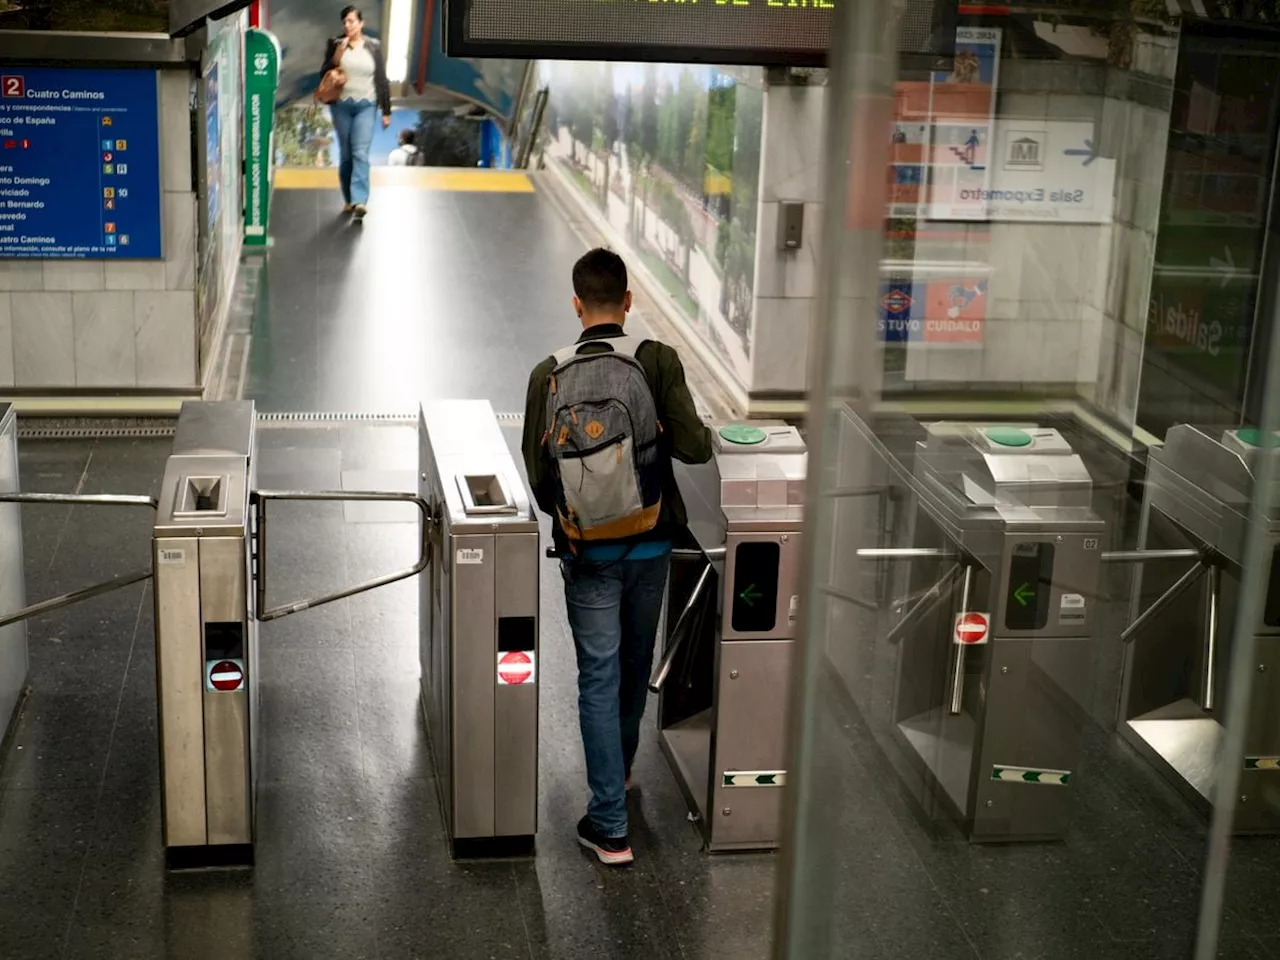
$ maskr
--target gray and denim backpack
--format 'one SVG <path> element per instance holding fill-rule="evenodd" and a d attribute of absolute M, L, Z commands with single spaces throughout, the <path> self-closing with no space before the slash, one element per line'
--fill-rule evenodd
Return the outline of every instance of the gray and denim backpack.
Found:
<path fill-rule="evenodd" d="M 645 341 L 621 337 L 581 342 L 554 354 L 555 366 L 549 382 L 545 444 L 554 467 L 558 521 L 574 549 L 581 543 L 619 541 L 650 532 L 658 525 L 662 503 L 663 453 L 658 442 L 662 431 L 653 394 L 636 353 Z"/>

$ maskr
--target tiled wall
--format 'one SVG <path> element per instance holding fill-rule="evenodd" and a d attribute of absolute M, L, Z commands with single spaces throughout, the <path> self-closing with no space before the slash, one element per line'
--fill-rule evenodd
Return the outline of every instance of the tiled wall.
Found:
<path fill-rule="evenodd" d="M 758 397 L 801 396 L 806 392 L 809 356 L 808 345 L 817 296 L 817 270 L 823 213 L 823 152 L 827 102 L 825 84 L 802 85 L 775 84 L 768 86 L 765 96 L 759 215 L 757 234 L 751 394 Z M 779 250 L 777 239 L 781 203 L 804 203 L 804 225 L 801 248 L 790 251 Z"/>
<path fill-rule="evenodd" d="M 190 73 L 182 69 L 161 72 L 161 119 L 164 261 L 0 261 L 0 387 L 67 389 L 195 388 L 198 382 L 196 336 L 196 198 L 192 177 L 190 99 Z"/>

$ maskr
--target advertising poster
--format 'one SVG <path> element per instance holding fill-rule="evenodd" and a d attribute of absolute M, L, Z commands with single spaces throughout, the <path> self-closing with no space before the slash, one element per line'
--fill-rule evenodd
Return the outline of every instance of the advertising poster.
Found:
<path fill-rule="evenodd" d="M 967 27 L 957 29 L 956 54 L 951 72 L 935 72 L 928 85 L 928 115 L 931 119 L 932 141 L 925 152 L 929 192 L 926 214 L 930 219 L 982 220 L 986 218 L 987 211 L 984 193 L 990 189 L 992 170 L 991 159 L 1001 40 L 999 29 Z"/>
<path fill-rule="evenodd" d="M 222 143 L 219 107 L 219 67 L 215 60 L 204 76 L 205 99 L 206 168 L 205 172 L 206 190 L 206 229 L 209 236 L 213 235 L 220 210 L 222 167 Z"/>

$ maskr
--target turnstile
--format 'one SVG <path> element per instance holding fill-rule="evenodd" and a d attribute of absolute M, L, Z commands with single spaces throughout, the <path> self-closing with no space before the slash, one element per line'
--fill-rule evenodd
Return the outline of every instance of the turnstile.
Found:
<path fill-rule="evenodd" d="M 930 425 L 916 452 L 911 487 L 916 503 L 908 548 L 859 549 L 864 559 L 909 561 L 906 583 L 909 607 L 885 639 L 898 647 L 892 722 L 912 774 L 906 780 L 926 810 L 963 823 L 974 841 L 1058 839 L 1067 827 L 1072 804 L 1070 785 L 1080 757 L 1080 732 L 1099 618 L 1097 591 L 1105 524 L 1091 509 L 1092 483 L 1087 467 L 1057 430 L 1039 427 L 940 423 Z"/>
<path fill-rule="evenodd" d="M 28 647 L 25 621 L 20 620 L 0 628 L 0 736 L 12 721 L 26 686 L 28 670 Z M 18 611 L 25 605 L 25 587 L 20 506 L 15 503 L 0 503 L 0 611 Z M 16 413 L 11 403 L 0 403 L 0 492 L 17 493 L 19 489 L 19 474 Z"/>
<path fill-rule="evenodd" d="M 253 609 L 250 496 L 254 486 L 256 417 L 253 402 L 184 403 L 162 484 L 153 542 L 157 677 L 161 751 L 163 840 L 170 865 L 215 862 L 251 862 L 255 832 L 255 782 L 258 699 L 257 624 Z"/>
<path fill-rule="evenodd" d="M 186 402 L 181 409 L 172 453 L 165 467 L 153 536 L 158 702 L 161 752 L 163 841 L 170 867 L 251 864 L 255 829 L 259 700 L 258 625 L 418 575 L 428 564 L 425 503 L 411 492 L 324 491 L 320 492 L 255 490 L 257 419 L 253 403 L 247 402 Z M 267 505 L 270 501 L 399 502 L 416 504 L 424 518 L 419 557 L 414 566 L 318 597 L 271 607 L 267 601 L 268 536 Z"/>
<path fill-rule="evenodd" d="M 797 429 L 779 422 L 716 426 L 714 456 L 707 465 L 676 465 L 676 476 L 689 513 L 689 542 L 677 546 L 671 569 L 663 653 L 650 687 L 660 694 L 658 716 L 660 743 L 710 851 L 774 848 L 780 843 L 782 803 L 788 768 L 787 716 L 798 603 L 806 451 Z"/>
<path fill-rule="evenodd" d="M 1280 831 L 1280 549 L 1280 511 L 1275 490 L 1257 490 L 1259 458 L 1280 456 L 1280 441 L 1261 446 L 1257 430 L 1207 431 L 1183 424 L 1169 430 L 1163 448 L 1151 450 L 1139 530 L 1138 570 L 1132 597 L 1132 621 L 1121 637 L 1127 641 L 1119 720 L 1120 734 L 1169 778 L 1191 803 L 1207 814 L 1212 805 L 1215 778 L 1222 762 L 1238 764 L 1242 769 L 1234 823 L 1237 833 L 1259 833 Z M 1244 756 L 1222 758 L 1224 694 L 1236 628 L 1241 569 L 1250 526 L 1249 511 L 1255 497 L 1262 498 L 1266 523 L 1263 533 L 1271 541 L 1269 589 L 1261 622 L 1252 625 L 1255 651 L 1252 689 L 1236 694 L 1249 697 Z"/>
<path fill-rule="evenodd" d="M 444 818 L 455 855 L 531 849 L 537 825 L 539 598 L 539 527 L 530 497 L 488 401 L 451 400 L 426 403 L 421 407 L 419 430 L 420 494 L 434 520 L 430 532 L 433 561 L 420 589 L 420 648 L 422 703 L 431 744 Z"/>

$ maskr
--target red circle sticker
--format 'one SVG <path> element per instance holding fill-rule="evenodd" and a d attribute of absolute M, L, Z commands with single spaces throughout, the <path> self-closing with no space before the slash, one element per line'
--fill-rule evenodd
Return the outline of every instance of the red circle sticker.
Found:
<path fill-rule="evenodd" d="M 506 685 L 519 685 L 531 682 L 534 676 L 534 662 L 531 654 L 521 651 L 511 651 L 499 655 L 497 666 L 497 675 L 499 684 Z"/>
<path fill-rule="evenodd" d="M 231 692 L 239 689 L 243 683 L 244 675 L 241 666 L 233 661 L 226 660 L 218 662 L 209 669 L 209 681 L 212 688 L 220 692 Z"/>
<path fill-rule="evenodd" d="M 955 642 L 962 644 L 978 644 L 987 642 L 989 628 L 989 617 L 983 613 L 965 613 L 956 618 L 954 633 Z"/>

